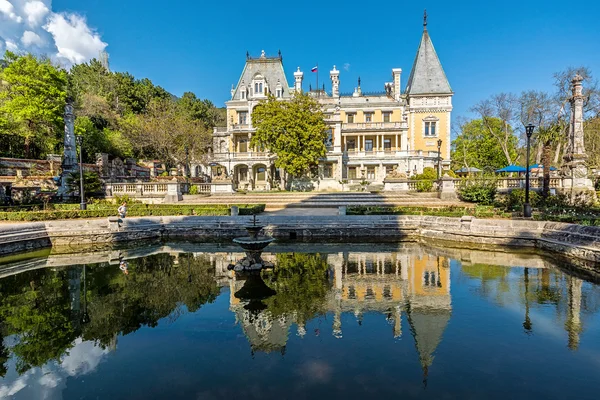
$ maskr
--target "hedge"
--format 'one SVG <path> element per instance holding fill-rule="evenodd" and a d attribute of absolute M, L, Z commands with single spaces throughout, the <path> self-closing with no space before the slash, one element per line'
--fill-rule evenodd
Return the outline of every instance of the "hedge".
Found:
<path fill-rule="evenodd" d="M 479 206 L 474 208 L 452 206 L 441 208 L 419 207 L 392 207 L 370 206 L 353 206 L 347 208 L 347 215 L 415 215 L 438 216 L 450 217 L 473 216 L 481 218 L 510 218 L 511 214 L 498 211 L 492 207 L 483 207 Z"/>
<path fill-rule="evenodd" d="M 100 218 L 114 216 L 118 215 L 114 206 L 109 208 L 102 208 L 83 210 L 64 210 L 30 211 L 0 212 L 0 221 L 42 221 L 62 219 L 93 218 Z M 184 215 L 207 216 L 225 216 L 230 215 L 230 207 L 225 205 L 207 206 L 179 205 L 159 205 L 162 207 L 138 207 L 128 208 L 127 217 L 156 216 L 179 216 Z M 259 205 L 239 205 L 239 215 L 248 215 L 257 214 L 263 212 L 265 208 L 264 203 Z"/>

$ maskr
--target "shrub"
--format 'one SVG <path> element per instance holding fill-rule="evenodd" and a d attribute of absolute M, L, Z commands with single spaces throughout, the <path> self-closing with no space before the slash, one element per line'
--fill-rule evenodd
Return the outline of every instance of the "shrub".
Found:
<path fill-rule="evenodd" d="M 410 179 L 417 180 L 429 180 L 433 181 L 437 179 L 437 173 L 435 169 L 431 167 L 425 167 L 422 174 L 415 175 Z"/>
<path fill-rule="evenodd" d="M 525 202 L 525 189 L 514 189 L 506 196 L 506 200 L 504 205 L 506 209 L 513 210 L 520 210 Z M 530 190 L 529 197 L 530 203 L 532 207 L 536 207 L 540 204 L 541 196 L 536 192 Z"/>
<path fill-rule="evenodd" d="M 191 185 L 189 189 L 189 194 L 192 195 L 197 195 L 199 191 L 199 189 L 197 185 Z"/>
<path fill-rule="evenodd" d="M 484 181 L 480 181 L 472 182 L 468 181 L 464 183 L 458 191 L 458 195 L 461 200 L 469 202 L 478 203 L 484 205 L 493 205 L 497 191 L 495 182 L 490 180 L 486 180 Z"/>
<path fill-rule="evenodd" d="M 419 180 L 416 184 L 417 193 L 418 192 L 430 192 L 433 188 L 433 181 L 431 180 Z"/>

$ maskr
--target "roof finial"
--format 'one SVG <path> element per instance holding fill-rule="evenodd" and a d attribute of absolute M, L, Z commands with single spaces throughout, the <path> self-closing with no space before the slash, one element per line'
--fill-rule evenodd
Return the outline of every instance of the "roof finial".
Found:
<path fill-rule="evenodd" d="M 424 21 L 423 25 L 425 30 L 427 29 L 427 12 L 425 8 L 424 15 Z"/>

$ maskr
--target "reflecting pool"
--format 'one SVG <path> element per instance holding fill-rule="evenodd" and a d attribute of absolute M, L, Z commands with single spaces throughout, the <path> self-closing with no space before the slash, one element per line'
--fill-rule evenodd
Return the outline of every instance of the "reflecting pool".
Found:
<path fill-rule="evenodd" d="M 413 244 L 360 245 L 352 244 L 272 244 L 262 258 L 275 264 L 275 269 L 262 272 L 257 282 L 227 269 L 228 265 L 244 256 L 234 245 L 173 243 L 128 249 L 71 254 L 38 254 L 28 258 L 0 260 L 0 325 L 3 339 L 0 351 L 0 398 L 29 399 L 248 399 L 391 398 L 597 398 L 600 391 L 600 287 L 594 274 L 573 273 L 558 261 L 535 254 L 457 250 Z"/>

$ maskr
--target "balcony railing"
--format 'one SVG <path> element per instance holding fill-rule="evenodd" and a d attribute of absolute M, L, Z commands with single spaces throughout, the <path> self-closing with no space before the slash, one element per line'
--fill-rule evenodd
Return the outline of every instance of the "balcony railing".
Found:
<path fill-rule="evenodd" d="M 263 152 L 232 152 L 228 153 L 214 153 L 213 158 L 220 161 L 227 160 L 251 159 L 257 159 L 270 157 L 271 153 Z"/>
<path fill-rule="evenodd" d="M 372 122 L 370 123 L 346 123 L 342 124 L 342 130 L 385 130 L 402 129 L 402 122 Z"/>

